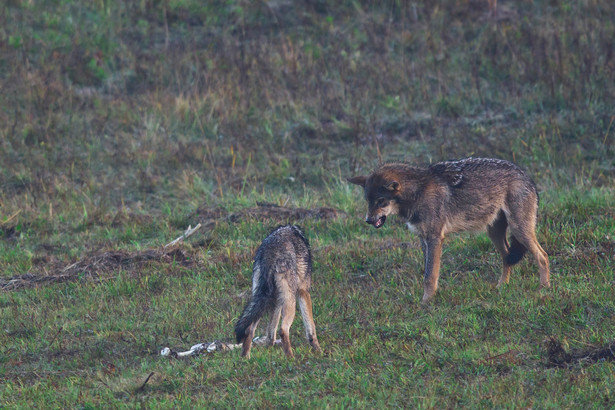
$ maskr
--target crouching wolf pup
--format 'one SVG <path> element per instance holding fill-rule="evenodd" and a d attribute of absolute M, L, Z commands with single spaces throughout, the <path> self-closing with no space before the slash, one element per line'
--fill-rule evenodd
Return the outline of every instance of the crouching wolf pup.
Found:
<path fill-rule="evenodd" d="M 265 313 L 270 313 L 271 317 L 267 330 L 267 343 L 272 346 L 276 339 L 276 333 L 280 317 L 282 318 L 280 333 L 284 351 L 288 357 L 294 357 L 289 338 L 289 329 L 294 319 L 297 299 L 303 320 L 307 339 L 314 350 L 321 351 L 317 338 L 312 312 L 312 302 L 308 290 L 311 283 L 312 264 L 310 247 L 307 239 L 299 227 L 287 225 L 276 228 L 264 240 L 257 250 L 254 259 L 252 281 L 252 296 L 245 308 L 235 327 L 237 343 L 243 343 L 242 356 L 249 358 L 252 341 L 258 322 Z"/>
<path fill-rule="evenodd" d="M 485 230 L 502 257 L 503 269 L 497 287 L 508 282 L 512 265 L 520 261 L 528 249 L 538 263 L 541 287 L 550 287 L 548 256 L 536 239 L 535 232 L 538 203 L 538 196 L 535 184 L 527 174 L 513 163 L 504 160 L 480 158 L 467 158 L 462 160 L 440 162 L 425 168 L 417 167 L 401 162 L 382 163 L 370 176 L 356 176 L 347 180 L 363 187 L 368 209 L 365 221 L 377 228 L 382 227 L 389 215 L 400 215 L 407 223 L 408 227 L 420 236 L 424 257 L 424 303 L 433 298 L 437 290 L 443 237 L 452 232 Z M 506 237 L 506 230 L 510 230 L 510 243 Z"/>

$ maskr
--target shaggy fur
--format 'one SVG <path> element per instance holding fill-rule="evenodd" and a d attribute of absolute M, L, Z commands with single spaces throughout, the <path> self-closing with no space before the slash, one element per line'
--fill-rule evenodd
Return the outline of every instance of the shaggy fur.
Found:
<path fill-rule="evenodd" d="M 294 357 L 289 338 L 289 329 L 294 319 L 297 299 L 303 320 L 307 339 L 314 350 L 320 351 L 313 318 L 311 297 L 308 291 L 311 284 L 312 264 L 311 253 L 308 241 L 299 226 L 279 226 L 267 236 L 256 252 L 253 265 L 252 286 L 252 296 L 245 308 L 235 327 L 237 343 L 243 343 L 242 356 L 249 358 L 252 340 L 259 321 L 264 314 L 270 313 L 271 317 L 267 331 L 267 341 L 271 346 L 275 342 L 277 329 L 281 317 L 280 334 L 284 351 L 288 357 Z"/>
<path fill-rule="evenodd" d="M 440 162 L 427 167 L 417 167 L 401 162 L 384 163 L 368 176 L 356 176 L 347 180 L 362 187 L 369 206 L 365 221 L 378 229 L 383 226 L 389 215 L 400 215 L 407 223 L 409 228 L 420 237 L 425 258 L 423 303 L 431 300 L 437 290 L 443 238 L 448 234 L 463 231 L 486 231 L 502 257 L 503 270 L 497 286 L 508 282 L 512 265 L 520 261 L 528 249 L 538 263 L 541 287 L 550 287 L 548 256 L 537 241 L 535 234 L 538 204 L 537 188 L 531 178 L 515 164 L 505 160 L 482 158 L 467 158 L 462 160 Z M 510 242 L 506 239 L 507 229 L 511 235 Z"/>

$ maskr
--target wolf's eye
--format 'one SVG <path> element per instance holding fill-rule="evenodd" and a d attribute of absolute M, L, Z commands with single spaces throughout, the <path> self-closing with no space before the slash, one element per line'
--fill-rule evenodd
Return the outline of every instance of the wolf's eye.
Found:
<path fill-rule="evenodd" d="M 379 198 L 376 202 L 376 206 L 380 208 L 385 208 L 388 203 L 388 201 L 387 200 L 383 198 Z"/>

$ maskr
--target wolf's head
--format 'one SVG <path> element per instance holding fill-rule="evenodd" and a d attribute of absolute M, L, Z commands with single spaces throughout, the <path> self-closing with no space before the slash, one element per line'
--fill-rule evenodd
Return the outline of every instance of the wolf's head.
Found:
<path fill-rule="evenodd" d="M 357 176 L 346 179 L 350 182 L 363 187 L 365 196 L 368 203 L 368 210 L 365 219 L 367 223 L 372 225 L 376 228 L 382 227 L 388 215 L 395 215 L 399 213 L 399 202 L 401 198 L 401 186 L 394 175 L 388 175 L 384 173 L 375 172 L 368 176 Z"/>

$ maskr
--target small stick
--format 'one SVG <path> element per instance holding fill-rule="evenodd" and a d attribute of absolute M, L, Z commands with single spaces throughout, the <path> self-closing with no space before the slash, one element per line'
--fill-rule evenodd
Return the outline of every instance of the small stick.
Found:
<path fill-rule="evenodd" d="M 478 361 L 479 363 L 486 364 L 487 362 L 495 360 L 503 357 L 512 355 L 517 354 L 520 352 L 516 350 L 509 350 L 509 351 L 493 356 L 488 357 L 482 359 Z"/>
<path fill-rule="evenodd" d="M 172 246 L 181 241 L 182 241 L 191 235 L 202 226 L 199 222 L 193 229 L 190 224 L 186 231 L 182 235 L 166 245 L 163 247 L 166 248 Z"/>
<path fill-rule="evenodd" d="M 603 141 L 603 145 L 605 145 L 607 140 L 608 135 L 614 120 L 615 120 L 615 115 L 611 117 L 611 120 L 607 128 L 607 130 L 604 137 Z"/>
<path fill-rule="evenodd" d="M 2 225 L 8 224 L 8 223 L 22 212 L 21 209 L 19 209 L 4 221 L 0 222 L 1 226 Z"/>
<path fill-rule="evenodd" d="M 154 374 L 154 372 L 151 372 L 148 376 L 144 382 L 137 390 L 138 391 L 142 391 L 150 379 Z"/>
<path fill-rule="evenodd" d="M 72 268 L 78 264 L 80 262 L 76 262 L 72 264 L 65 267 L 62 271 L 64 272 Z"/>

